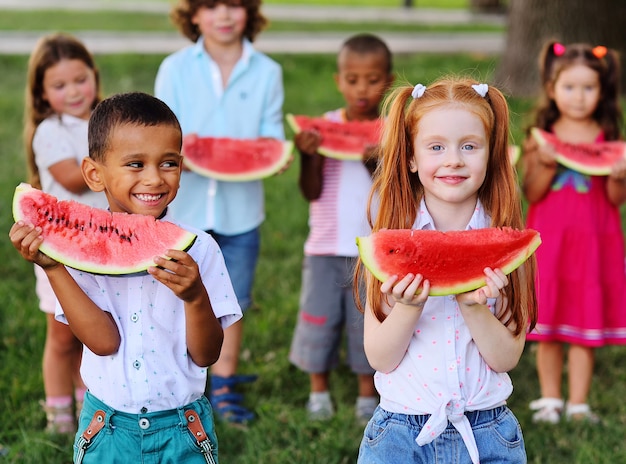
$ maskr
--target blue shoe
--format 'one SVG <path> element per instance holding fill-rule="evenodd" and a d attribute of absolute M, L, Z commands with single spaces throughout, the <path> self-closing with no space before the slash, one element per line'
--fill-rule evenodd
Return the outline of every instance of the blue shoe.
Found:
<path fill-rule="evenodd" d="M 236 375 L 225 377 L 211 375 L 210 380 L 210 387 L 209 400 L 218 418 L 225 421 L 238 424 L 248 423 L 255 418 L 255 414 L 241 405 L 243 398 L 243 394 L 232 392 L 235 386 L 242 383 L 250 383 L 257 380 L 257 375 Z M 227 392 L 216 394 L 214 393 L 224 388 L 228 388 Z"/>

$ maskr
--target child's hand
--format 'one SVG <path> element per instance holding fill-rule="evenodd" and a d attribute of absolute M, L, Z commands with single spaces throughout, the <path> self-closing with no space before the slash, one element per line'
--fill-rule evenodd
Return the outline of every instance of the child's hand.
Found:
<path fill-rule="evenodd" d="M 392 297 L 396 303 L 423 308 L 428 297 L 430 288 L 430 284 L 428 280 L 424 280 L 421 274 L 415 276 L 409 272 L 403 279 L 398 281 L 398 276 L 392 276 L 381 285 L 381 292 Z M 421 284 L 423 288 L 419 294 L 417 292 Z"/>
<path fill-rule="evenodd" d="M 489 268 L 485 268 L 486 281 L 486 285 L 476 290 L 456 295 L 457 302 L 461 305 L 469 306 L 480 305 L 485 305 L 488 298 L 496 298 L 500 296 L 500 292 L 508 283 L 508 277 L 499 269 L 493 270 Z"/>
<path fill-rule="evenodd" d="M 12 244 L 20 253 L 24 259 L 34 263 L 45 269 L 51 269 L 59 265 L 57 261 L 40 252 L 38 247 L 43 243 L 43 239 L 41 235 L 42 231 L 41 227 L 35 227 L 32 225 L 19 221 L 14 224 L 10 230 L 9 235 Z"/>
<path fill-rule="evenodd" d="M 379 145 L 374 144 L 366 146 L 363 156 L 363 160 L 362 161 L 364 165 L 370 174 L 370 175 L 374 173 L 377 167 L 379 159 L 380 153 L 379 149 Z"/>
<path fill-rule="evenodd" d="M 548 168 L 555 168 L 557 165 L 556 156 L 556 152 L 553 145 L 549 144 L 543 145 L 537 145 L 537 154 L 539 163 Z"/>
<path fill-rule="evenodd" d="M 614 164 L 611 169 L 610 178 L 617 181 L 624 181 L 626 178 L 626 159 L 622 159 Z"/>
<path fill-rule="evenodd" d="M 305 154 L 312 155 L 316 154 L 322 140 L 321 134 L 319 132 L 311 130 L 306 130 L 299 133 L 295 135 L 294 142 L 296 147 L 301 153 Z"/>
<path fill-rule="evenodd" d="M 206 294 L 205 288 L 200 276 L 197 264 L 188 253 L 178 250 L 168 250 L 165 254 L 169 259 L 158 256 L 153 259 L 157 266 L 151 267 L 147 270 L 154 278 L 169 288 L 182 300 L 187 302 L 191 302 Z"/>

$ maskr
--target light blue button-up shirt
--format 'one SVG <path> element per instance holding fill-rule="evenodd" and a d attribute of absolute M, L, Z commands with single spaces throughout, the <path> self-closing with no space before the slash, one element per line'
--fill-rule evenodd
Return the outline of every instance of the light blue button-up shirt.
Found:
<path fill-rule="evenodd" d="M 168 104 L 178 118 L 184 134 L 195 133 L 200 136 L 243 138 L 270 137 L 284 139 L 282 106 L 284 98 L 281 66 L 267 56 L 255 50 L 251 43 L 244 39 L 242 56 L 236 64 L 226 85 L 222 83 L 219 68 L 204 48 L 202 36 L 197 42 L 165 58 L 158 71 L 155 84 L 155 96 Z M 264 221 L 264 194 L 262 181 L 238 182 L 225 182 L 211 179 L 186 171 L 182 175 L 180 188 L 177 197 L 170 206 L 170 212 L 176 220 L 203 230 L 213 230 L 224 235 L 233 235 L 247 232 L 259 226 Z"/>

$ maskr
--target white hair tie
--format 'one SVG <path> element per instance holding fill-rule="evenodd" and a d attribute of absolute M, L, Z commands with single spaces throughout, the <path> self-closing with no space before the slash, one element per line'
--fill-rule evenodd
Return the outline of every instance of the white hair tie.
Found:
<path fill-rule="evenodd" d="M 488 85 L 483 83 L 484 84 L 475 84 L 471 86 L 480 96 L 484 98 L 487 94 L 488 90 Z"/>
<path fill-rule="evenodd" d="M 426 87 L 420 83 L 418 83 L 414 88 L 411 94 L 414 100 L 415 99 L 420 98 L 424 93 L 426 89 Z"/>

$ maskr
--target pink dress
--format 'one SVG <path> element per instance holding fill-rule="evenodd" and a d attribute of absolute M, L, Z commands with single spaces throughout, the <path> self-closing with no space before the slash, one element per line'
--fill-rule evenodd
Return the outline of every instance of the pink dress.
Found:
<path fill-rule="evenodd" d="M 536 253 L 538 266 L 537 281 L 538 303 L 538 323 L 535 329 L 526 339 L 536 341 L 558 341 L 593 347 L 611 344 L 626 344 L 626 276 L 624 266 L 624 241 L 619 209 L 610 203 L 606 195 L 607 177 L 584 175 L 559 166 L 550 191 L 542 200 L 529 206 L 527 218 L 527 227 L 540 231 L 542 242 Z"/>

